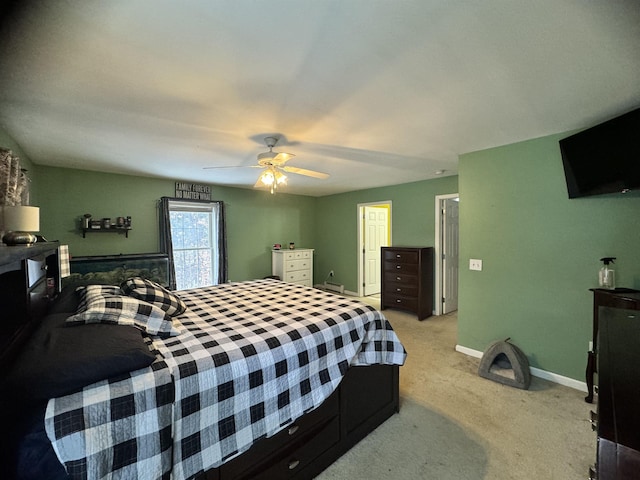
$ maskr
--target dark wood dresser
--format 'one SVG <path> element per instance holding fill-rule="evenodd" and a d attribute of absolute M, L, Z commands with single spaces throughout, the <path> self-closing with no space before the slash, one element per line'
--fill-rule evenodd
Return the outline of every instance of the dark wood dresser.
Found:
<path fill-rule="evenodd" d="M 10 360 L 25 338 L 29 336 L 38 324 L 45 312 L 50 298 L 58 292 L 60 287 L 60 275 L 58 250 L 59 246 L 58 242 L 43 242 L 27 246 L 0 246 L 0 308 L 2 323 L 0 330 L 0 357 L 3 365 Z"/>
<path fill-rule="evenodd" d="M 613 290 L 607 289 L 595 288 L 590 290 L 593 292 L 593 314 L 592 319 L 593 323 L 592 332 L 592 345 L 591 349 L 588 353 L 588 357 L 586 371 L 586 381 L 588 394 L 584 401 L 592 404 L 594 389 L 594 375 L 596 372 L 596 354 L 598 343 L 599 319 L 599 311 L 601 307 L 610 307 L 635 310 L 640 310 L 640 290 L 624 288 L 618 288 Z"/>
<path fill-rule="evenodd" d="M 416 314 L 420 320 L 431 316 L 433 311 L 433 271 L 434 251 L 433 247 L 382 247 L 382 266 L 381 277 L 382 281 L 381 302 L 381 309 L 394 308 L 410 311 Z"/>
<path fill-rule="evenodd" d="M 640 364 L 640 292 L 628 291 L 594 291 L 596 295 L 606 296 L 597 310 L 597 342 L 594 349 L 597 365 L 597 412 L 592 412 L 592 424 L 597 433 L 597 459 L 595 467 L 590 470 L 590 478 L 601 480 L 630 480 L 639 478 L 640 466 L 640 397 L 640 374 L 638 368 Z"/>

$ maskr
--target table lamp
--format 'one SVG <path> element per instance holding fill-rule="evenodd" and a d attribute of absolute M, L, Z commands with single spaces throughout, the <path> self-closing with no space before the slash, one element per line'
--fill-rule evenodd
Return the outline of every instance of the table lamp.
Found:
<path fill-rule="evenodd" d="M 4 222 L 4 229 L 6 232 L 2 239 L 5 244 L 9 246 L 23 246 L 30 245 L 36 242 L 37 238 L 31 232 L 39 232 L 39 207 L 29 206 L 3 206 L 2 211 Z"/>

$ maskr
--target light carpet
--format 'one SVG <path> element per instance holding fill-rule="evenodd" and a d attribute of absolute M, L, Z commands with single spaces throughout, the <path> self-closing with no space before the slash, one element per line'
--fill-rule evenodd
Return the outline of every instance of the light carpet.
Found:
<path fill-rule="evenodd" d="M 479 360 L 455 351 L 457 336 L 457 313 L 417 321 L 415 315 L 395 310 L 383 310 L 408 352 L 407 362 L 400 369 L 400 413 L 393 416 L 316 478 L 320 480 L 430 479 L 445 480 L 583 480 L 588 477 L 588 469 L 595 461 L 596 437 L 589 424 L 589 410 L 596 407 L 584 402 L 585 393 L 534 377 L 529 390 L 520 390 L 477 376 Z M 364 299 L 379 308 L 379 299 Z"/>

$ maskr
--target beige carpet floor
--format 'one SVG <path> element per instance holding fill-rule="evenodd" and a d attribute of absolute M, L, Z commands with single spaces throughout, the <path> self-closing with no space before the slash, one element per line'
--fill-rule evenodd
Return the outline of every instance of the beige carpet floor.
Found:
<path fill-rule="evenodd" d="M 393 416 L 321 474 L 318 480 L 425 479 L 448 480 L 582 480 L 588 478 L 588 469 L 595 461 L 596 438 L 590 427 L 588 411 L 595 407 L 586 403 L 582 392 L 534 377 L 529 391 L 514 388 L 477 376 L 479 360 L 455 351 L 457 336 L 457 317 L 455 313 L 418 321 L 414 315 L 394 310 L 384 310 L 385 314 L 408 351 L 407 361 L 400 371 L 400 413 Z M 379 300 L 368 299 L 375 307 Z"/>

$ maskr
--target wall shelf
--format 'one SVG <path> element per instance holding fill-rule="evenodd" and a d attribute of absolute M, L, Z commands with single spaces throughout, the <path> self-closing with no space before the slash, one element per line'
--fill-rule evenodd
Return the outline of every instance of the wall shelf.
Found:
<path fill-rule="evenodd" d="M 111 228 L 98 228 L 100 229 L 92 228 L 82 228 L 83 238 L 86 238 L 86 233 L 124 233 L 128 239 L 128 233 L 131 229 L 131 227 L 113 227 Z"/>

